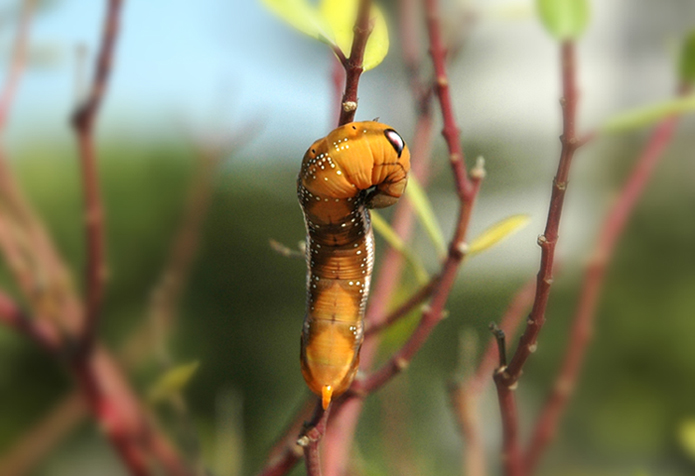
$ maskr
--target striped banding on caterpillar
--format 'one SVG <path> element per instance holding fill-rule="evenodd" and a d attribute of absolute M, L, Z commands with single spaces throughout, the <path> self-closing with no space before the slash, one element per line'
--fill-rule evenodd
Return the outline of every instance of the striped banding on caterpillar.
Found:
<path fill-rule="evenodd" d="M 331 400 L 347 390 L 358 368 L 360 348 L 363 340 L 363 322 L 374 258 L 374 243 L 368 209 L 385 207 L 394 204 L 405 191 L 410 163 L 410 154 L 401 136 L 389 126 L 373 121 L 350 123 L 333 130 L 329 135 L 313 143 L 304 156 L 298 179 L 297 189 L 307 231 L 306 245 L 307 275 L 307 310 L 301 337 L 301 366 L 303 375 L 310 389 L 322 398 L 323 408 L 327 408 Z"/>

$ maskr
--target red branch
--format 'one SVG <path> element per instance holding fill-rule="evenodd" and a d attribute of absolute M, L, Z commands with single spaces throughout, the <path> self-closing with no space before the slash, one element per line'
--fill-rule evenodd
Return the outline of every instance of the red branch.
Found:
<path fill-rule="evenodd" d="M 319 451 L 319 445 L 326 431 L 330 411 L 330 407 L 324 411 L 320 399 L 316 403 L 315 411 L 311 421 L 307 423 L 297 442 L 297 444 L 303 447 L 307 471 L 307 476 L 321 476 L 321 467 Z"/>
<path fill-rule="evenodd" d="M 371 8 L 371 0 L 360 0 L 357 16 L 354 28 L 354 34 L 353 41 L 349 58 L 345 58 L 337 47 L 336 49 L 338 56 L 345 69 L 346 76 L 345 81 L 345 88 L 342 100 L 338 126 L 353 122 L 357 108 L 358 98 L 357 94 L 360 77 L 363 71 L 363 59 L 367 41 L 372 29 L 369 16 Z"/>
<path fill-rule="evenodd" d="M 605 277 L 605 272 L 616 243 L 624 229 L 633 210 L 671 139 L 678 121 L 677 117 L 671 117 L 658 125 L 627 181 L 617 201 L 606 217 L 595 248 L 594 255 L 585 272 L 583 287 L 570 334 L 569 346 L 554 386 L 536 422 L 535 428 L 525 458 L 526 474 L 531 474 L 538 464 L 542 455 L 555 433 L 559 419 L 572 393 L 580 372 L 586 349 L 592 335 L 592 329 L 601 288 Z"/>
<path fill-rule="evenodd" d="M 553 184 L 549 210 L 545 231 L 538 239 L 541 250 L 540 269 L 537 276 L 534 302 L 525 331 L 508 367 L 503 365 L 495 372 L 494 379 L 497 387 L 504 434 L 504 444 L 503 457 L 506 474 L 510 476 L 524 475 L 519 447 L 517 427 L 518 423 L 513 393 L 521 374 L 523 366 L 528 358 L 536 349 L 538 336 L 545 321 L 545 314 L 553 278 L 554 257 L 563 204 L 568 181 L 570 167 L 574 153 L 579 145 L 575 132 L 575 127 L 577 100 L 575 46 L 573 42 L 567 41 L 561 45 L 561 63 L 563 96 L 561 100 L 563 115 L 563 133 L 561 137 L 562 148 L 557 172 Z"/>
<path fill-rule="evenodd" d="M 81 342 L 86 349 L 93 344 L 102 303 L 106 278 L 105 238 L 103 210 L 97 167 L 97 154 L 93 134 L 94 127 L 107 86 L 113 60 L 115 47 L 118 35 L 122 0 L 108 0 L 108 9 L 104 24 L 103 34 L 91 90 L 85 102 L 75 111 L 72 120 L 77 137 L 83 176 L 83 185 L 85 197 L 87 258 L 86 271 L 86 307 Z"/>

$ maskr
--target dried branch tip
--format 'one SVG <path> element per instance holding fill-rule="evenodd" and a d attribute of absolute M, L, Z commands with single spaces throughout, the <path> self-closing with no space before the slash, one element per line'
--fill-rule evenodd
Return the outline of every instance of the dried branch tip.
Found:
<path fill-rule="evenodd" d="M 480 180 L 484 179 L 486 176 L 485 161 L 484 157 L 480 156 L 476 159 L 476 164 L 471 170 L 470 174 L 472 178 Z"/>
<path fill-rule="evenodd" d="M 507 364 L 506 347 L 506 339 L 505 332 L 495 323 L 493 322 L 489 324 L 489 329 L 493 334 L 497 341 L 499 356 L 499 370 L 506 368 Z"/>

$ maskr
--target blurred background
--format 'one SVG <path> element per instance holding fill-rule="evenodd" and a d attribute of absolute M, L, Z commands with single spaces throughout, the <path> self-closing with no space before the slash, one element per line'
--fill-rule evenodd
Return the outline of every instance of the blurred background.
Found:
<path fill-rule="evenodd" d="M 214 167 L 210 207 L 196 258 L 167 342 L 167 358 L 175 365 L 198 361 L 200 366 L 184 390 L 186 411 L 158 404 L 165 427 L 190 456 L 199 457 L 215 476 L 253 475 L 308 392 L 299 371 L 299 334 L 304 313 L 305 263 L 276 254 L 268 244 L 271 238 L 294 248 L 304 235 L 303 219 L 295 197 L 295 177 L 306 146 L 332 129 L 336 121 L 331 76 L 333 61 L 326 46 L 295 33 L 256 2 L 213 0 L 126 0 L 114 71 L 98 126 L 99 163 L 106 209 L 110 277 L 101 333 L 113 349 L 127 349 L 133 336 L 151 321 L 150 303 L 181 221 L 203 149 L 231 136 L 232 149 Z M 442 322 L 404 375 L 367 401 L 357 432 L 355 457 L 367 475 L 400 474 L 393 465 L 406 461 L 415 474 L 461 475 L 461 443 L 445 387 L 459 372 L 460 335 L 476 336 L 481 348 L 488 340 L 487 324 L 500 318 L 516 290 L 536 272 L 540 253 L 535 239 L 542 230 L 559 150 L 560 115 L 557 48 L 535 18 L 532 1 L 449 1 L 451 33 L 466 39 L 452 64 L 450 81 L 467 157 L 485 156 L 488 173 L 472 223 L 472 236 L 511 214 L 529 214 L 530 225 L 503 243 L 466 263 L 447 306 L 451 316 Z M 539 475 L 695 475 L 695 446 L 687 430 L 695 423 L 695 120 L 685 118 L 634 214 L 612 261 L 597 315 L 595 334 L 577 390 Z M 54 0 L 41 3 L 32 28 L 29 68 L 21 84 L 5 136 L 9 157 L 22 186 L 72 268 L 78 286 L 84 264 L 81 193 L 75 144 L 68 117 L 88 82 L 104 16 L 104 1 Z M 695 3 L 689 0 L 641 1 L 592 2 L 592 20 L 578 51 L 581 93 L 580 124 L 589 129 L 621 110 L 673 97 L 679 43 L 695 22 Z M 649 130 L 599 138 L 576 156 L 558 248 L 563 270 L 556 280 L 538 352 L 529 360 L 518 391 L 523 428 L 528 430 L 561 362 L 584 268 L 602 218 L 644 144 Z M 30 430 L 47 421 L 72 390 L 71 377 L 34 344 L 0 326 L 0 465 Z M 31 475 L 122 475 L 126 472 L 96 426 L 77 411 L 54 424 L 60 437 L 37 454 Z M 411 140 L 416 116 L 398 43 L 397 22 L 390 20 L 392 49 L 383 64 L 362 76 L 358 120 L 381 118 Z M 443 142 L 435 133 L 429 194 L 446 235 L 450 235 L 457 207 Z M 496 398 L 490 387 L 480 406 L 491 471 L 495 475 L 501 433 Z M 161 372 L 157 353 L 146 353 L 129 367 L 135 388 L 144 395 Z M 0 2 L 0 50 L 7 65 L 17 17 L 17 1 Z M 438 267 L 432 247 L 420 228 L 412 245 L 433 273 Z M 404 336 L 402 327 L 389 334 L 383 356 Z M 2 287 L 10 292 L 17 290 L 3 264 Z M 390 406 L 405 416 L 394 431 Z M 387 18 L 394 18 L 394 3 L 386 3 Z M 377 237 L 377 259 L 386 245 Z"/>

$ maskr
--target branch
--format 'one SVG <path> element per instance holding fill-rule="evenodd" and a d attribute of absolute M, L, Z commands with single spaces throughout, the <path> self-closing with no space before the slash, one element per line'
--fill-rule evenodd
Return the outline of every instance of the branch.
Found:
<path fill-rule="evenodd" d="M 477 186 L 471 182 L 466 172 L 465 159 L 459 138 L 460 132 L 455 120 L 450 94 L 448 77 L 446 71 L 446 49 L 443 42 L 443 36 L 439 19 L 441 15 L 438 4 L 438 0 L 424 0 L 426 12 L 428 34 L 436 81 L 436 90 L 441 110 L 444 126 L 442 132 L 448 147 L 450 161 L 453 172 L 458 193 L 462 202 L 472 202 L 477 192 Z"/>
<path fill-rule="evenodd" d="M 94 76 L 90 92 L 86 100 L 74 113 L 72 121 L 77 138 L 83 177 L 83 185 L 85 197 L 87 257 L 86 272 L 86 308 L 81 336 L 81 343 L 86 349 L 93 345 L 102 304 L 106 274 L 105 239 L 103 209 L 97 167 L 97 154 L 93 134 L 93 130 L 108 82 L 114 55 L 114 51 L 118 35 L 122 0 L 108 0 L 108 7 Z"/>
<path fill-rule="evenodd" d="M 575 133 L 576 110 L 578 97 L 576 82 L 575 46 L 573 42 L 567 41 L 561 45 L 561 63 L 563 96 L 561 102 L 563 113 L 563 133 L 561 137 L 562 149 L 557 171 L 553 184 L 548 216 L 544 234 L 537 239 L 541 249 L 540 269 L 537 276 L 534 302 L 525 331 L 508 366 L 500 366 L 495 373 L 494 378 L 497 388 L 504 433 L 504 463 L 506 474 L 510 476 L 524 475 L 519 447 L 517 427 L 518 423 L 513 392 L 516 388 L 524 364 L 528 358 L 537 349 L 537 338 L 545 321 L 545 314 L 553 278 L 554 255 L 571 162 L 579 143 Z"/>
<path fill-rule="evenodd" d="M 671 117 L 657 126 L 627 181 L 617 201 L 606 217 L 595 248 L 593 257 L 586 270 L 581 294 L 571 330 L 569 345 L 554 386 L 536 422 L 535 428 L 525 458 L 525 466 L 527 474 L 532 474 L 539 462 L 541 457 L 554 435 L 561 415 L 573 391 L 580 372 L 587 346 L 591 338 L 598 301 L 606 270 L 618 239 L 622 233 L 635 207 L 673 135 L 678 121 L 678 117 Z"/>
<path fill-rule="evenodd" d="M 376 319 L 371 320 L 372 323 L 366 320 L 365 339 L 368 340 L 380 332 L 394 324 L 407 315 L 430 296 L 439 283 L 439 275 L 434 275 L 427 284 L 422 287 L 416 292 L 406 301 L 397 308 L 376 323 Z M 386 266 L 388 263 L 385 259 L 382 269 L 387 270 L 392 269 Z M 377 301 L 375 298 L 375 302 L 381 302 L 385 300 Z"/>
<path fill-rule="evenodd" d="M 319 444 L 326 431 L 328 419 L 330 411 L 330 406 L 324 411 L 320 400 L 317 400 L 314 415 L 309 423 L 307 423 L 302 433 L 297 441 L 298 445 L 304 448 L 304 453 L 307 471 L 307 476 L 321 476 L 321 467 L 319 453 Z"/>
<path fill-rule="evenodd" d="M 504 384 L 508 387 L 514 384 L 520 376 L 523 365 L 536 348 L 537 337 L 545 321 L 545 314 L 553 278 L 553 268 L 555 249 L 558 239 L 558 233 L 571 162 L 575 152 L 579 144 L 575 132 L 576 109 L 578 97 L 576 83 L 575 44 L 571 42 L 564 42 L 561 50 L 563 97 L 561 101 L 563 112 L 563 133 L 561 137 L 562 149 L 557 172 L 553 185 L 548 216 L 545 231 L 537 240 L 541 249 L 541 262 L 537 280 L 534 302 L 526 330 L 503 377 Z"/>
<path fill-rule="evenodd" d="M 360 0 L 354 31 L 353 41 L 349 58 L 345 59 L 341 52 L 339 58 L 345 69 L 346 76 L 344 93 L 342 98 L 340 115 L 339 120 L 339 126 L 349 123 L 354 121 L 358 100 L 357 94 L 360 77 L 363 71 L 363 59 L 367 41 L 372 29 L 369 16 L 371 8 L 371 0 Z"/>

